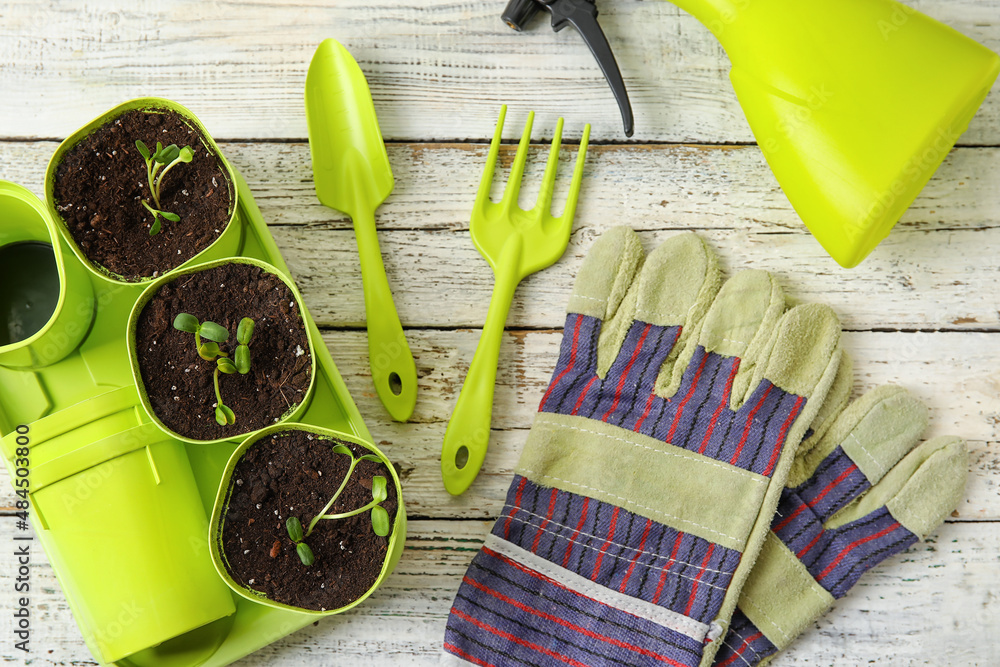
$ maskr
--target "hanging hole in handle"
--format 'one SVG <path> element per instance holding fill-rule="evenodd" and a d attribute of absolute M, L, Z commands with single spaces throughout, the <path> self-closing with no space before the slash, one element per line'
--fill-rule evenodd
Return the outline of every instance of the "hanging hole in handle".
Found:
<path fill-rule="evenodd" d="M 460 470 L 464 468 L 467 464 L 469 459 L 469 451 L 467 447 L 463 445 L 457 450 L 455 458 L 455 463 L 456 467 Z"/>
<path fill-rule="evenodd" d="M 399 396 L 402 392 L 402 382 L 400 377 L 396 372 L 391 372 L 388 378 L 389 387 L 391 391 L 395 396 Z"/>

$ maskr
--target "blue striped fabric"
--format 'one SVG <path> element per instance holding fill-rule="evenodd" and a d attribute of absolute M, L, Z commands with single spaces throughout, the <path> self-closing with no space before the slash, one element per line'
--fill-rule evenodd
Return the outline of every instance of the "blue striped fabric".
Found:
<path fill-rule="evenodd" d="M 671 610 L 707 625 L 717 615 L 733 574 L 740 561 L 740 553 L 592 498 L 537 485 L 523 477 L 515 477 L 501 517 L 494 526 L 493 534 L 572 572 L 608 588 Z"/>
<path fill-rule="evenodd" d="M 729 631 L 723 642 L 722 646 L 716 655 L 713 667 L 754 666 L 777 652 L 777 647 L 766 638 L 763 633 L 738 609 L 733 616 Z"/>
<path fill-rule="evenodd" d="M 728 408 L 732 385 L 741 360 L 710 353 L 699 345 L 684 374 L 680 387 L 673 397 L 663 399 L 652 392 L 661 366 L 679 337 L 680 327 L 663 327 L 637 321 L 631 325 L 620 352 L 603 380 L 596 375 L 596 345 L 601 321 L 589 316 L 569 314 L 560 354 L 553 381 L 540 406 L 540 411 L 580 416 L 604 421 L 767 476 L 772 473 L 789 428 L 804 406 L 804 398 L 783 391 L 765 380 L 737 412 Z"/>
<path fill-rule="evenodd" d="M 700 642 L 640 617 L 599 602 L 540 574 L 497 552 L 484 548 L 475 558 L 458 592 L 447 626 L 445 640 L 445 650 L 476 664 L 509 665 L 517 664 L 536 665 L 639 666 L 668 664 L 677 667 L 693 667 L 699 663 L 702 650 Z"/>

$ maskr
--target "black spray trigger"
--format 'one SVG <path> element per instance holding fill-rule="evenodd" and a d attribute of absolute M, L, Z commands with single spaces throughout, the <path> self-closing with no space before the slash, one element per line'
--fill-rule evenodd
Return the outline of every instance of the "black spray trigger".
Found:
<path fill-rule="evenodd" d="M 552 27 L 557 32 L 562 30 L 567 25 L 573 25 L 580 34 L 597 61 L 616 98 L 622 117 L 626 136 L 631 137 L 634 131 L 633 115 L 627 92 L 618 66 L 610 46 L 597 20 L 598 12 L 595 0 L 510 0 L 502 16 L 505 23 L 515 30 L 522 30 L 540 8 L 546 9 L 552 16 Z"/>

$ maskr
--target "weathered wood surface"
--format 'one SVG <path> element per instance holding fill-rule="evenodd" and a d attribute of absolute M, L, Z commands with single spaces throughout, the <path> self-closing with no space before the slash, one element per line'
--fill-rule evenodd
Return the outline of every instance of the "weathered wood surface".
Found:
<path fill-rule="evenodd" d="M 927 543 L 919 544 L 866 574 L 852 591 L 773 663 L 785 667 L 827 665 L 863 665 L 992 666 L 999 646 L 995 631 L 1000 622 L 996 588 L 982 583 L 993 580 L 1000 563 L 1000 523 L 947 523 Z M 331 617 L 256 652 L 238 664 L 248 666 L 290 667 L 367 664 L 378 665 L 437 665 L 448 610 L 464 571 L 490 527 L 490 522 L 421 520 L 411 522 L 407 547 L 395 573 L 369 600 L 345 615 Z M 95 665 L 82 647 L 74 622 L 52 571 L 43 556 L 36 554 L 31 567 L 34 640 L 30 666 Z M 12 590 L 14 576 L 10 558 L 0 558 L 0 590 Z M 15 531 L 13 519 L 0 519 L 0 541 L 9 545 Z M 5 662 L 22 664 L 10 649 L 8 639 L 4 649 Z M 0 632 L 9 639 L 12 619 L 5 613 Z"/>
<path fill-rule="evenodd" d="M 996 261 L 1000 227 L 1000 148 L 957 148 L 887 239 L 855 270 L 839 268 L 805 229 L 781 192 L 756 147 L 605 146 L 592 148 L 569 249 L 556 265 L 525 280 L 517 291 L 508 323 L 515 328 L 559 327 L 579 263 L 596 237 L 612 225 L 623 224 L 638 229 L 649 251 L 666 237 L 685 230 L 699 230 L 717 251 L 726 272 L 752 267 L 775 271 L 791 298 L 830 303 L 848 329 L 1000 330 L 997 288 L 1000 264 Z M 468 239 L 469 215 L 487 149 L 481 145 L 404 144 L 390 147 L 389 155 L 396 177 L 396 188 L 376 214 L 386 266 L 402 322 L 409 327 L 481 327 L 493 285 L 492 272 Z M 350 220 L 320 204 L 314 191 L 307 144 L 223 144 L 222 149 L 243 173 L 320 326 L 363 327 L 364 307 L 356 246 Z M 41 194 L 45 166 L 55 147 L 54 142 L 0 143 L 0 178 L 17 182 Z M 529 164 L 523 203 L 534 201 L 543 165 L 537 150 Z M 561 203 L 574 151 L 566 150 L 557 201 Z"/>
<path fill-rule="evenodd" d="M 931 435 L 954 433 L 968 438 L 971 452 L 967 497 L 937 536 L 873 572 L 774 665 L 994 665 L 1000 648 L 1000 409 L 1000 99 L 994 91 L 942 166 L 887 240 L 856 270 L 838 268 L 802 226 L 760 155 L 728 80 L 729 60 L 712 35 L 691 17 L 662 0 L 600 1 L 601 21 L 616 51 L 636 112 L 636 137 L 626 143 L 613 98 L 582 41 L 570 30 L 554 35 L 542 18 L 523 35 L 507 30 L 498 19 L 503 3 L 466 0 L 377 1 L 257 0 L 253 2 L 12 0 L 0 4 L 0 174 L 40 194 L 45 166 L 60 139 L 120 101 L 151 94 L 187 104 L 205 123 L 234 165 L 244 174 L 373 435 L 402 470 L 412 528 L 401 568 L 369 602 L 349 614 L 310 627 L 240 662 L 247 665 L 436 665 L 447 611 L 465 568 L 501 507 L 506 487 L 557 355 L 565 304 L 583 257 L 597 235 L 616 223 L 637 228 L 648 250 L 678 231 L 698 230 L 718 252 L 726 272 L 752 267 L 774 271 L 793 300 L 829 302 L 848 330 L 843 343 L 856 360 L 856 393 L 889 381 L 908 387 L 931 407 Z M 490 451 L 478 482 L 460 499 L 445 494 L 439 479 L 440 442 L 477 342 L 492 287 L 492 275 L 469 241 L 467 220 L 500 103 L 511 104 L 505 138 L 517 139 L 528 108 L 537 110 L 535 138 L 550 138 L 558 115 L 566 116 L 566 141 L 575 142 L 585 121 L 594 125 L 586 178 L 570 245 L 563 259 L 519 287 L 502 347 Z M 418 366 L 420 389 L 414 420 L 406 425 L 390 421 L 370 386 L 360 276 L 350 220 L 320 205 L 314 194 L 302 98 L 303 79 L 316 44 L 332 35 L 351 49 L 369 79 L 397 185 L 377 216 L 390 283 Z M 31 665 L 93 665 L 44 556 L 34 559 L 36 621 Z M 1000 51 L 1000 0 L 905 0 L 908 4 Z M 0 632 L 9 639 L 13 559 L 0 557 Z M 7 479 L 0 479 L 0 542 L 11 544 L 13 497 Z M 545 146 L 537 146 L 528 169 L 522 204 L 535 198 Z M 0 660 L 19 665 L 27 662 L 8 639 L 0 643 Z M 565 176 L 575 155 L 570 145 L 561 156 Z M 508 168 L 514 148 L 506 145 L 500 162 Z M 557 187 L 556 202 L 565 196 L 566 178 Z"/>
<path fill-rule="evenodd" d="M 337 37 L 352 51 L 369 80 L 385 137 L 392 140 L 481 139 L 503 102 L 523 111 L 533 107 L 545 117 L 566 116 L 569 128 L 594 123 L 594 139 L 619 142 L 625 140 L 612 94 L 584 43 L 571 29 L 555 35 L 541 17 L 523 34 L 507 29 L 498 18 L 504 4 L 477 0 L 423 0 L 406 4 L 388 0 L 329 2 L 318 0 L 258 0 L 254 2 L 92 2 L 88 0 L 10 0 L 0 8 L 0 135 L 22 137 L 62 137 L 112 106 L 130 98 L 157 94 L 190 106 L 217 138 L 304 138 L 307 133 L 302 106 L 302 88 L 313 49 L 323 38 Z M 661 0 L 601 2 L 601 21 L 623 73 L 636 116 L 636 141 L 750 142 L 754 140 L 728 80 L 729 59 L 715 38 L 693 17 Z M 995 50 L 1000 51 L 999 0 L 905 0 L 909 4 Z M 1000 100 L 991 95 L 960 142 L 975 145 L 1000 143 Z"/>

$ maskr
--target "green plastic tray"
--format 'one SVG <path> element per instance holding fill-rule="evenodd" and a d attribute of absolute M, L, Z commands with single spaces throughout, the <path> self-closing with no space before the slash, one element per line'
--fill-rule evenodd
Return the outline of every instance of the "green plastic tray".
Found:
<path fill-rule="evenodd" d="M 134 385 L 124 338 L 130 310 L 146 285 L 114 285 L 96 276 L 87 274 L 95 292 L 97 318 L 79 349 L 57 363 L 34 371 L 0 367 L 0 435 L 9 435 L 20 424 L 31 424 L 51 414 L 98 396 L 120 396 L 128 403 L 127 389 Z M 217 667 L 227 665 L 315 621 L 315 615 L 272 608 L 232 593 L 236 611 L 231 615 L 113 663 L 125 667 L 170 667 L 191 666 Z M 371 437 L 326 347 L 319 343 L 315 349 L 316 383 L 310 406 L 299 421 L 343 432 L 371 442 Z M 206 517 L 210 515 L 225 466 L 240 442 L 227 442 L 210 446 L 190 444 L 185 445 Z M 288 269 L 241 174 L 236 173 L 240 213 L 245 223 L 245 237 L 241 255 L 267 261 L 283 271 Z M 51 547 L 39 518 L 33 511 L 30 515 L 36 535 L 48 554 Z M 317 342 L 322 341 L 317 326 L 308 311 L 303 311 L 305 323 Z M 80 601 L 67 591 L 69 605 L 77 617 Z M 4 456 L 5 464 L 14 480 L 13 462 Z M 149 427 L 147 415 L 141 414 L 141 427 Z M 405 517 L 397 526 L 405 537 Z M 207 549 L 203 558 L 211 562 Z"/>

